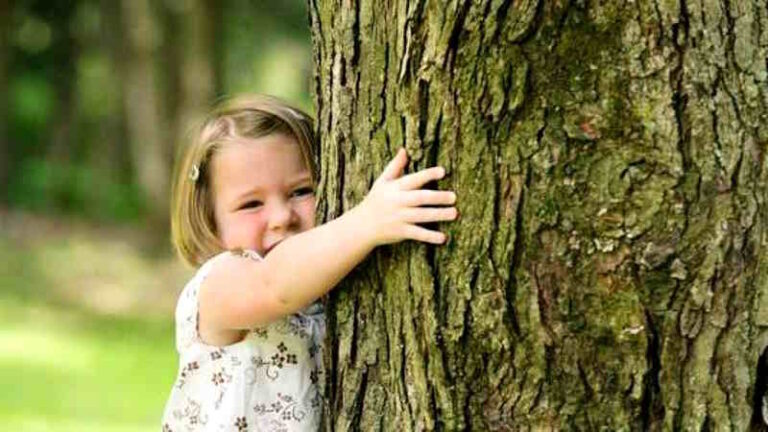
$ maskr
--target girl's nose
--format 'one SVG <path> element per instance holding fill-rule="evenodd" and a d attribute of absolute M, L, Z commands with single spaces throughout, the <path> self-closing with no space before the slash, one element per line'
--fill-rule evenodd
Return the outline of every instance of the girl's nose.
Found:
<path fill-rule="evenodd" d="M 293 221 L 294 215 L 293 210 L 288 202 L 275 202 L 270 212 L 269 223 L 269 229 L 271 230 L 286 229 L 290 227 Z"/>

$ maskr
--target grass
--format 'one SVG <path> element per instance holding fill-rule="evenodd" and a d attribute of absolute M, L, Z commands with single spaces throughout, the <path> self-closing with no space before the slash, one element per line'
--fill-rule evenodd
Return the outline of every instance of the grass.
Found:
<path fill-rule="evenodd" d="M 28 215 L 0 213 L 0 319 L 0 417 L 1 430 L 46 431 L 157 431 L 164 404 L 176 373 L 177 360 L 173 339 L 173 299 L 190 273 L 167 254 L 149 254 L 141 242 L 142 234 L 131 230 L 98 228 L 79 223 L 37 219 Z"/>

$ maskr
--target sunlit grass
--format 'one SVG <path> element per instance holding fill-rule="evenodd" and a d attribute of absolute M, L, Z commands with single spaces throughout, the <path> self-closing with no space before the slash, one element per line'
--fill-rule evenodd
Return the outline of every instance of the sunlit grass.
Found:
<path fill-rule="evenodd" d="M 129 293 L 156 271 L 157 260 L 144 260 L 141 252 L 130 247 L 114 248 L 101 261 L 85 250 L 104 248 L 106 244 L 91 237 L 75 236 L 65 231 L 42 242 L 9 237 L 5 231 L 0 236 L 0 262 L 4 263 L 0 273 L 0 410 L 0 430 L 25 431 L 157 431 L 164 404 L 176 373 L 177 359 L 174 349 L 172 311 L 167 305 L 144 313 L 140 310 L 118 310 L 108 301 L 105 310 L 97 309 L 102 302 L 78 301 L 79 281 L 90 295 L 110 296 L 118 284 Z M 128 272 L 110 260 L 132 263 Z M 120 304 L 142 306 L 146 301 L 128 302 L 121 300 Z M 96 279 L 84 280 L 90 266 Z M 166 289 L 176 292 L 180 287 L 170 282 Z M 134 292 L 139 296 L 147 296 L 147 292 Z"/>
<path fill-rule="evenodd" d="M 138 321 L 100 319 L 81 313 L 69 313 L 46 307 L 38 307 L 26 314 L 25 319 L 14 322 L 0 322 L 0 389 L 0 424 L 26 425 L 21 428 L 2 428 L 6 430 L 67 430 L 63 425 L 72 424 L 72 430 L 86 430 L 88 423 L 105 426 L 105 430 L 157 430 L 160 415 L 176 370 L 176 356 L 173 350 L 173 333 L 171 325 Z M 6 308 L 24 309 L 24 305 L 11 303 L 0 308 L 0 316 L 6 317 Z"/>
<path fill-rule="evenodd" d="M 7 430 L 30 432 L 110 432 L 137 432 L 154 431 L 159 430 L 157 426 L 151 427 L 143 424 L 131 425 L 112 424 L 106 423 L 100 420 L 93 420 L 81 419 L 80 421 L 64 420 L 53 420 L 22 418 L 15 419 L 11 418 L 3 421 L 3 427 Z"/>

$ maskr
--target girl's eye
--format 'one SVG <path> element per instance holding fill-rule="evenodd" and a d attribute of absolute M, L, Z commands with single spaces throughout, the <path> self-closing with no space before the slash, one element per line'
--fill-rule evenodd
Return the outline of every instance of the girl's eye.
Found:
<path fill-rule="evenodd" d="M 257 208 L 261 206 L 263 202 L 256 200 L 246 202 L 239 208 L 242 209 Z"/>
<path fill-rule="evenodd" d="M 305 188 L 300 188 L 294 191 L 292 195 L 292 197 L 299 197 L 313 194 L 314 192 L 313 188 L 307 187 L 303 187 Z"/>

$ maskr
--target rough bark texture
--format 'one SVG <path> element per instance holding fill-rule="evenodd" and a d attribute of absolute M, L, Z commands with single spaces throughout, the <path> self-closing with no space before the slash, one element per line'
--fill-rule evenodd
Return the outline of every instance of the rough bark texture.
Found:
<path fill-rule="evenodd" d="M 461 220 L 440 227 L 452 236 L 448 244 L 437 248 L 409 243 L 379 249 L 329 296 L 326 430 L 745 430 L 761 427 L 768 370 L 768 290 L 768 161 L 768 3 L 764 0 L 507 1 L 408 1 L 309 0 L 316 66 L 314 88 L 322 146 L 320 219 L 332 219 L 359 202 L 396 148 L 405 145 L 412 158 L 411 171 L 440 163 L 450 174 L 438 187 L 458 191 Z"/>

